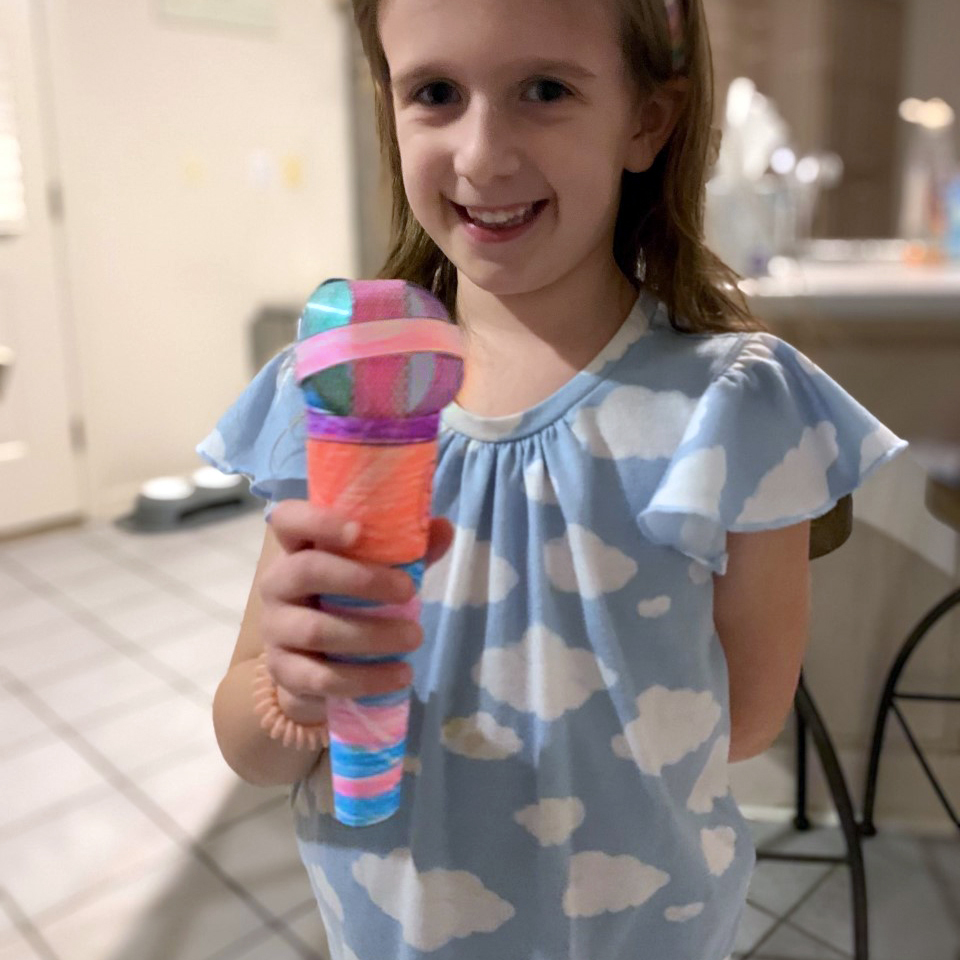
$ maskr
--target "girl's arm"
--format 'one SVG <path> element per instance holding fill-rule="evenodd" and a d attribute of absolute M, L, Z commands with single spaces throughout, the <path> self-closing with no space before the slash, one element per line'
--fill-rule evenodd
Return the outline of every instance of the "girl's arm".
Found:
<path fill-rule="evenodd" d="M 729 533 L 727 543 L 729 559 L 726 575 L 714 579 L 714 621 L 728 663 L 731 715 L 730 762 L 742 761 L 764 752 L 778 736 L 791 710 L 808 637 L 810 613 L 809 521 L 782 529 L 745 534 Z"/>

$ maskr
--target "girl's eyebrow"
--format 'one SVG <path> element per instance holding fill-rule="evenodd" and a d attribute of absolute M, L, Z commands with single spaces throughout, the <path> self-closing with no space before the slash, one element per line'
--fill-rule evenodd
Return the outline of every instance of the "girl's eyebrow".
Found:
<path fill-rule="evenodd" d="M 540 58 L 534 58 L 505 64 L 503 68 L 504 72 L 542 73 L 559 74 L 583 80 L 596 79 L 596 74 L 575 62 Z M 448 76 L 456 72 L 456 67 L 441 61 L 433 61 L 406 69 L 392 77 L 392 81 L 395 85 L 406 86 L 437 77 Z"/>

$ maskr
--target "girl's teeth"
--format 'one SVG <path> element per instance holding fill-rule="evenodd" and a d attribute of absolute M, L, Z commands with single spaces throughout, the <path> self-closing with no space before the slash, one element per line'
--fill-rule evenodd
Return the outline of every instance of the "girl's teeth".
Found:
<path fill-rule="evenodd" d="M 522 221 L 532 212 L 534 204 L 524 206 L 496 212 L 486 212 L 473 210 L 466 208 L 471 219 L 479 223 L 497 226 L 502 226 Z"/>

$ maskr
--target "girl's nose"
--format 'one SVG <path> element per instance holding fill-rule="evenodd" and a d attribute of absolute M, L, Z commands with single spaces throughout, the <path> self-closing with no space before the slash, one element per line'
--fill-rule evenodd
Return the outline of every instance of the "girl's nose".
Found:
<path fill-rule="evenodd" d="M 516 135 L 508 117 L 486 104 L 477 103 L 467 110 L 455 128 L 454 169 L 456 175 L 479 186 L 499 178 L 514 176 L 520 170 L 520 155 Z"/>

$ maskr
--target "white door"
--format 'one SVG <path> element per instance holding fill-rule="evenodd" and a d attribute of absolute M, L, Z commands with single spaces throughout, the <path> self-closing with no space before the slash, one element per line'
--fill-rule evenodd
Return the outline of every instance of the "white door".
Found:
<path fill-rule="evenodd" d="M 0 0 L 0 536 L 79 514 L 81 505 L 78 455 L 73 449 L 71 423 L 79 423 L 68 378 L 64 306 L 56 248 L 56 226 L 51 217 L 51 197 L 56 197 L 49 145 L 44 127 L 45 61 L 41 54 L 42 32 L 36 0 Z"/>

